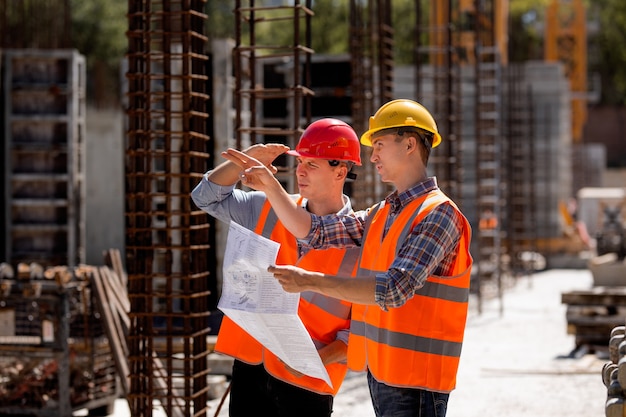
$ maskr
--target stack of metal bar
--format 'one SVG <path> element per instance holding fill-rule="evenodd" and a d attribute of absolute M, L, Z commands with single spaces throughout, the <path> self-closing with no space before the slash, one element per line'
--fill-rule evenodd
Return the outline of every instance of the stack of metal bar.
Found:
<path fill-rule="evenodd" d="M 605 363 L 602 369 L 602 380 L 607 389 L 607 398 L 605 404 L 605 415 L 608 417 L 622 417 L 626 411 L 626 345 L 625 332 L 626 326 L 619 325 L 614 327 L 610 334 L 610 340 L 608 345 L 610 362 Z"/>
<path fill-rule="evenodd" d="M 19 263 L 14 269 L 9 263 L 1 263 L 0 271 L 0 415 L 21 415 L 70 417 L 74 411 L 87 408 L 91 412 L 112 412 L 118 393 L 117 373 L 113 353 L 104 329 L 91 281 L 95 268 L 84 266 L 72 268 L 65 266 L 44 267 L 35 263 Z"/>

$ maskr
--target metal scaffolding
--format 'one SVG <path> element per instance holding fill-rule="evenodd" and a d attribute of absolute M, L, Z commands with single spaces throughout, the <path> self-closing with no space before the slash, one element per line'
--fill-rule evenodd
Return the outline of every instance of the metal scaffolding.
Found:
<path fill-rule="evenodd" d="M 257 143 L 280 142 L 294 149 L 305 126 L 311 121 L 310 102 L 313 93 L 309 87 L 311 82 L 310 65 L 312 55 L 310 22 L 313 14 L 308 0 L 303 4 L 296 0 L 293 5 L 271 6 L 260 6 L 253 0 L 245 1 L 237 0 L 235 4 L 235 43 L 234 54 L 235 82 L 235 110 L 236 146 L 240 150 Z M 292 41 L 288 44 L 258 44 L 257 33 L 262 26 L 270 32 L 272 27 L 291 28 Z M 277 176 L 290 192 L 296 192 L 294 169 L 294 158 L 281 158 L 274 163 L 279 169 Z M 269 65 L 276 67 L 276 62 L 281 63 L 278 69 L 282 74 L 275 82 L 267 79 Z"/>
<path fill-rule="evenodd" d="M 168 416 L 202 416 L 207 414 L 208 371 L 207 358 L 210 350 L 207 342 L 210 292 L 208 256 L 210 227 L 206 214 L 194 208 L 189 195 L 207 166 L 209 137 L 207 133 L 208 59 L 204 52 L 206 38 L 203 34 L 205 2 L 201 0 L 171 1 L 154 0 L 150 1 L 130 1 L 128 13 L 128 90 L 126 168 L 126 258 L 131 306 L 128 341 L 129 347 L 130 391 L 127 395 L 132 416 L 151 416 L 155 402 L 159 402 Z"/>
<path fill-rule="evenodd" d="M 503 185 L 502 166 L 504 151 L 501 133 L 502 79 L 502 59 L 496 36 L 496 14 L 497 0 L 480 0 L 475 3 L 475 89 L 476 185 L 477 213 L 479 217 L 478 228 L 475 229 L 475 241 L 477 248 L 475 252 L 475 263 L 477 267 L 477 291 L 480 311 L 483 285 L 487 283 L 495 284 L 501 313 L 503 309 L 502 294 L 502 262 L 503 248 L 502 244 L 505 234 L 502 226 L 503 194 Z"/>
<path fill-rule="evenodd" d="M 369 115 L 374 114 L 374 78 L 374 64 L 376 60 L 373 54 L 373 46 L 374 40 L 371 35 L 371 21 L 368 17 L 369 10 L 360 0 L 350 0 L 349 46 L 351 62 L 352 90 L 352 126 L 358 133 L 367 130 Z"/>
<path fill-rule="evenodd" d="M 350 31 L 349 42 L 352 77 L 352 126 L 359 135 L 368 129 L 369 117 L 383 104 L 394 98 L 394 63 L 393 56 L 394 34 L 392 19 L 392 8 L 390 0 L 371 0 L 364 2 L 352 0 L 350 4 Z M 359 209 L 369 207 L 381 200 L 391 191 L 390 186 L 381 182 L 373 165 L 367 162 L 370 156 L 370 149 L 362 146 L 361 155 L 363 165 L 354 169 L 358 177 L 359 187 L 350 186 L 350 195 L 354 207 Z"/>
<path fill-rule="evenodd" d="M 466 46 L 461 43 L 462 28 L 458 28 L 459 10 L 451 0 L 441 2 L 433 2 L 426 8 L 421 1 L 415 1 L 416 11 L 415 85 L 415 99 L 427 107 L 435 119 L 440 133 L 444 139 L 437 149 L 433 151 L 429 159 L 429 169 L 437 178 L 439 187 L 456 202 L 461 206 L 464 161 L 462 157 L 463 98 L 461 93 L 462 79 L 462 66 L 468 64 L 462 56 Z"/>
<path fill-rule="evenodd" d="M 536 171 L 534 149 L 535 151 L 534 122 L 532 107 L 532 94 L 526 83 L 523 65 L 510 65 L 506 72 L 506 84 L 507 88 L 506 101 L 506 118 L 504 126 L 507 143 L 506 174 L 507 181 L 506 196 L 507 239 L 505 243 L 510 259 L 510 270 L 515 275 L 530 275 L 533 271 L 533 255 L 536 251 L 536 196 L 534 184 L 534 176 Z"/>

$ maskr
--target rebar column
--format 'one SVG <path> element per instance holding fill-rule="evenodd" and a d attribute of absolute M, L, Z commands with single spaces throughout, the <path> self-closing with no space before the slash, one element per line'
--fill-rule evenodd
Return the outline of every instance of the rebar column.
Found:
<path fill-rule="evenodd" d="M 368 17 L 369 7 L 363 2 L 356 0 L 350 0 L 349 27 L 349 47 L 351 71 L 352 109 L 352 126 L 358 134 L 367 131 L 369 117 L 375 113 L 374 98 L 374 73 L 376 61 L 374 54 L 374 40 L 371 21 Z M 364 165 L 353 167 L 361 186 L 355 186 L 348 182 L 348 190 L 354 207 L 364 208 L 369 207 L 380 200 L 374 191 L 380 181 L 374 169 L 367 161 L 370 155 L 368 148 L 361 146 L 361 159 Z"/>
<path fill-rule="evenodd" d="M 427 5 L 420 1 L 415 1 L 416 18 L 415 49 L 414 53 L 415 69 L 415 99 L 427 107 L 434 117 L 443 140 L 437 149 L 433 151 L 429 159 L 429 173 L 436 176 L 441 189 L 463 208 L 461 189 L 463 178 L 464 162 L 462 158 L 461 140 L 466 132 L 462 132 L 463 125 L 467 125 L 462 113 L 463 106 L 461 90 L 462 77 L 461 72 L 463 64 L 467 68 L 468 63 L 461 53 L 468 47 L 462 36 L 464 28 L 460 17 L 463 10 L 451 0 L 431 2 Z"/>
<path fill-rule="evenodd" d="M 378 77 L 379 81 L 378 86 L 379 91 L 378 95 L 381 105 L 393 99 L 393 78 L 394 60 L 393 56 L 394 38 L 394 28 L 391 15 L 392 7 L 390 0 L 376 0 L 376 16 L 375 20 L 378 36 L 377 52 L 378 54 Z"/>
<path fill-rule="evenodd" d="M 381 105 L 393 99 L 394 67 L 393 51 L 394 39 L 394 31 L 391 19 L 392 5 L 389 0 L 375 0 L 361 1 L 351 0 L 350 5 L 349 49 L 351 60 L 352 84 L 352 126 L 359 135 L 367 130 L 369 119 Z M 364 165 L 353 168 L 358 176 L 358 186 L 349 185 L 353 207 L 362 208 L 369 207 L 381 200 L 392 190 L 391 186 L 381 182 L 373 165 L 368 162 L 372 150 L 362 146 L 360 155 Z"/>
<path fill-rule="evenodd" d="M 478 226 L 474 232 L 476 248 L 474 258 L 477 269 L 477 289 L 479 297 L 479 311 L 482 311 L 481 296 L 485 284 L 494 285 L 500 304 L 500 313 L 503 313 L 502 262 L 503 248 L 502 243 L 505 238 L 505 229 L 502 224 L 503 194 L 503 185 L 501 171 L 505 154 L 501 136 L 501 80 L 502 60 L 496 34 L 496 10 L 499 0 L 476 0 L 475 5 L 475 107 L 476 167 L 476 189 Z"/>
<path fill-rule="evenodd" d="M 127 395 L 132 416 L 152 416 L 154 405 L 160 403 L 168 417 L 203 416 L 207 415 L 208 385 L 207 378 L 209 295 L 208 251 L 209 229 L 207 215 L 193 207 L 189 194 L 199 180 L 199 173 L 205 172 L 208 157 L 207 111 L 208 59 L 204 52 L 207 38 L 203 34 L 205 0 L 164 0 L 142 1 L 128 0 L 128 88 L 126 170 L 126 256 L 131 306 L 128 340 L 129 345 L 130 391 Z"/>
<path fill-rule="evenodd" d="M 516 275 L 530 275 L 533 271 L 533 258 L 536 248 L 535 199 L 533 177 L 534 172 L 533 133 L 532 101 L 522 65 L 510 65 L 507 72 L 506 118 L 507 160 L 503 172 L 506 184 L 506 200 L 507 236 L 506 243 L 507 251 L 510 255 L 510 269 Z"/>
<path fill-rule="evenodd" d="M 257 143 L 280 142 L 294 149 L 301 134 L 311 120 L 309 99 L 314 95 L 310 87 L 310 59 L 313 52 L 311 48 L 311 20 L 313 13 L 310 0 L 306 0 L 303 5 L 299 0 L 295 0 L 293 5 L 263 6 L 252 0 L 245 1 L 237 0 L 234 8 L 236 26 L 234 56 L 235 80 L 235 146 L 240 150 Z M 281 158 L 273 164 L 279 168 L 277 176 L 289 192 L 297 192 L 295 180 L 294 158 Z M 274 44 L 260 44 L 256 34 L 262 29 L 271 32 L 273 28 L 278 28 L 277 33 L 287 30 L 289 35 L 282 40 L 274 39 Z M 270 83 L 265 72 L 271 66 L 278 69 L 281 80 Z"/>

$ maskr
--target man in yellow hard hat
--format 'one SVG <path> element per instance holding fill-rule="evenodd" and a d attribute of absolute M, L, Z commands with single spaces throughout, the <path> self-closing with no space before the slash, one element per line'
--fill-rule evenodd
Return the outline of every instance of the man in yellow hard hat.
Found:
<path fill-rule="evenodd" d="M 231 382 L 229 412 L 230 417 L 266 416 L 283 417 L 331 417 L 334 398 L 347 372 L 346 359 L 351 303 L 314 293 L 304 293 L 300 298 L 298 314 L 316 346 L 332 382 L 332 387 L 322 380 L 295 372 L 228 317 L 224 317 L 219 331 L 215 350 L 234 358 Z M 285 152 L 297 158 L 296 177 L 300 194 L 286 197 L 304 210 L 321 216 L 331 214 L 348 215 L 352 210 L 349 198 L 343 194 L 344 183 L 351 175 L 352 165 L 361 165 L 359 140 L 353 129 L 343 121 L 326 117 L 312 123 L 305 129 L 294 151 L 281 144 L 256 144 L 240 154 L 260 161 L 270 167 L 274 159 Z M 302 248 L 276 217 L 264 193 L 245 191 L 236 188 L 241 170 L 236 164 L 226 161 L 205 174 L 192 193 L 192 199 L 198 207 L 220 220 L 226 222 L 235 221 L 245 227 L 281 244 L 277 258 L 278 262 L 296 264 L 308 269 L 337 273 L 355 273 L 358 250 L 347 248 L 332 248 L 313 250 Z"/>
<path fill-rule="evenodd" d="M 242 160 L 237 152 L 229 151 L 229 159 L 244 168 L 243 183 L 251 187 L 264 190 L 281 221 L 296 236 L 314 248 L 362 246 L 356 278 L 310 271 L 287 264 L 268 268 L 288 292 L 314 291 L 354 303 L 348 351 L 348 366 L 355 371 L 367 371 L 371 398 L 377 416 L 445 416 L 450 392 L 455 388 L 467 314 L 472 260 L 469 250 L 471 231 L 469 223 L 457 207 L 438 187 L 435 178 L 427 175 L 427 163 L 431 150 L 441 142 L 435 121 L 427 109 L 415 101 L 400 99 L 385 104 L 370 118 L 369 129 L 361 137 L 361 143 L 372 149 L 370 158 L 382 181 L 393 184 L 396 188 L 385 200 L 365 210 L 348 215 L 315 216 L 298 208 L 288 199 L 271 173 L 254 161 Z"/>

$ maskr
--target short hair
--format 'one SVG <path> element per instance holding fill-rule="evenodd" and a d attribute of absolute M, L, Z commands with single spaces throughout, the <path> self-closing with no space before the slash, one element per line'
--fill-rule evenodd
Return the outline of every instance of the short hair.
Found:
<path fill-rule="evenodd" d="M 403 137 L 405 133 L 412 134 L 418 137 L 423 148 L 424 152 L 422 152 L 422 161 L 426 167 L 431 151 L 434 136 L 432 132 L 427 131 L 423 129 L 412 127 L 402 127 L 398 128 L 396 133 L 398 137 Z"/>

